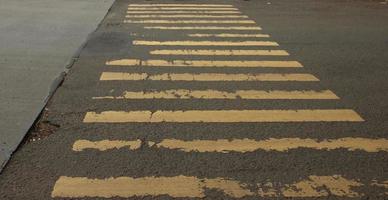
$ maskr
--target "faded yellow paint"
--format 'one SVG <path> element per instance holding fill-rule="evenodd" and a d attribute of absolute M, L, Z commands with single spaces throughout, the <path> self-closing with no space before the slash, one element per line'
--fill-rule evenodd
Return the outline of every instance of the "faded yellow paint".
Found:
<path fill-rule="evenodd" d="M 317 91 L 289 91 L 273 90 L 269 91 L 259 90 L 238 90 L 234 92 L 221 91 L 213 90 L 191 90 L 179 89 L 177 90 L 154 91 L 148 92 L 141 91 L 139 92 L 125 91 L 122 96 L 113 96 L 93 97 L 93 99 L 194 99 L 259 99 L 340 99 L 334 93 L 329 90 Z"/>
<path fill-rule="evenodd" d="M 127 14 L 241 14 L 241 12 L 237 11 L 127 11 Z"/>
<path fill-rule="evenodd" d="M 55 183 L 51 196 L 64 198 L 101 197 L 105 198 L 118 197 L 128 198 L 131 197 L 140 197 L 149 196 L 154 197 L 162 195 L 167 195 L 174 198 L 206 198 L 206 190 L 213 189 L 223 193 L 227 196 L 232 198 L 255 197 L 296 198 L 315 198 L 332 196 L 336 197 L 353 198 L 358 198 L 363 196 L 364 194 L 354 191 L 360 189 L 365 186 L 376 187 L 380 187 L 372 183 L 363 183 L 357 180 L 352 179 L 348 179 L 340 175 L 324 176 L 311 175 L 306 179 L 302 179 L 294 183 L 288 184 L 267 182 L 252 184 L 248 184 L 233 180 L 221 178 L 213 178 L 213 179 L 179 175 L 174 177 L 143 177 L 137 178 L 127 177 L 123 177 L 100 179 L 92 179 L 84 177 L 71 177 L 61 176 Z"/>
<path fill-rule="evenodd" d="M 230 61 L 224 60 L 220 61 L 214 60 L 175 60 L 171 61 L 165 60 L 145 60 L 125 59 L 120 60 L 115 60 L 106 62 L 106 65 L 113 66 L 133 66 L 156 67 L 266 67 L 281 68 L 304 67 L 299 62 L 295 61 Z"/>
<path fill-rule="evenodd" d="M 54 197 L 67 197 L 71 198 L 84 197 L 105 197 L 103 198 L 120 197 L 151 196 L 166 195 L 177 198 L 204 198 L 206 189 L 215 189 L 231 197 L 238 198 L 255 194 L 248 189 L 245 189 L 244 186 L 237 181 L 220 178 L 210 179 L 200 179 L 196 177 L 184 176 L 180 175 L 175 177 L 145 177 L 141 178 L 123 177 L 100 179 L 90 179 L 83 177 L 71 177 L 61 176 L 55 183 L 51 196 Z"/>
<path fill-rule="evenodd" d="M 113 72 L 103 72 L 99 80 L 106 81 L 111 81 L 115 80 L 124 81 L 124 80 L 131 81 L 147 80 L 162 81 L 319 81 L 319 79 L 314 76 L 310 74 L 298 74 L 294 73 L 286 74 L 274 74 L 270 73 L 252 74 L 233 74 L 211 73 L 201 73 L 197 74 L 187 73 L 178 74 L 174 73 L 169 73 L 157 74 L 153 75 L 145 73 L 135 73 Z"/>
<path fill-rule="evenodd" d="M 107 140 L 97 141 L 81 140 L 77 140 L 73 145 L 72 149 L 74 150 L 72 151 L 82 151 L 86 149 L 96 149 L 102 151 L 113 149 L 127 148 L 131 150 L 135 150 L 140 148 L 141 146 L 141 140 L 128 141 L 118 140 Z"/>
<path fill-rule="evenodd" d="M 255 38 L 266 38 L 271 37 L 267 34 L 233 34 L 225 33 L 222 33 L 218 34 L 188 34 L 189 37 L 235 37 L 250 38 L 248 37 Z"/>
<path fill-rule="evenodd" d="M 129 4 L 129 7 L 137 7 L 135 6 L 142 7 L 166 7 L 170 6 L 175 7 L 185 7 L 189 6 L 194 7 L 233 7 L 233 5 L 227 4 Z"/>
<path fill-rule="evenodd" d="M 220 55 L 228 55 L 232 56 L 245 55 L 249 55 L 270 56 L 287 56 L 289 55 L 286 51 L 282 50 L 191 50 L 187 49 L 177 50 L 169 50 L 165 49 L 167 50 L 154 50 L 150 51 L 150 54 L 157 55 L 207 55 L 211 56 Z"/>
<path fill-rule="evenodd" d="M 218 26 L 192 26 L 194 27 L 186 26 L 146 26 L 143 28 L 148 29 L 152 29 L 171 30 L 261 30 L 261 28 L 260 27 L 252 26 L 228 26 L 224 27 Z"/>
<path fill-rule="evenodd" d="M 275 42 L 269 41 L 217 41 L 152 41 L 134 40 L 132 45 L 137 45 L 158 46 L 279 46 L 279 44 Z"/>
<path fill-rule="evenodd" d="M 329 139 L 320 141 L 316 139 L 306 138 L 308 139 L 294 138 L 270 138 L 265 140 L 241 139 L 198 140 L 187 141 L 175 139 L 164 139 L 159 142 L 148 141 L 147 144 L 150 147 L 163 148 L 188 152 L 216 152 L 221 153 L 238 152 L 243 153 L 257 151 L 257 150 L 285 152 L 294 149 L 303 148 L 328 151 L 339 149 L 343 149 L 349 151 L 363 151 L 372 153 L 375 152 L 388 152 L 388 139 L 382 138 L 378 139 L 345 137 L 347 138 Z M 132 141 L 112 140 L 93 141 L 83 140 L 77 140 L 73 145 L 73 151 L 82 151 L 86 149 L 96 149 L 102 151 L 113 149 L 128 148 L 128 150 L 135 150 L 141 148 L 141 141 L 139 140 Z M 372 185 L 388 188 L 388 183 L 380 183 L 374 182 Z"/>
<path fill-rule="evenodd" d="M 126 15 L 126 18 L 223 18 L 221 19 L 228 18 L 248 18 L 248 16 L 244 15 L 184 15 L 180 14 L 182 15 Z"/>
<path fill-rule="evenodd" d="M 281 139 L 272 138 L 265 140 L 239 139 L 225 140 L 227 139 L 211 140 L 200 140 L 186 141 L 174 139 L 165 139 L 155 145 L 159 148 L 163 148 L 174 149 L 187 152 L 219 152 L 221 153 L 238 152 L 244 153 L 258 150 L 271 151 L 282 151 L 280 152 L 288 151 L 292 149 L 305 148 L 319 150 L 324 150 L 328 151 L 338 149 L 344 149 L 350 151 L 355 151 L 357 150 L 369 152 L 380 152 L 378 151 L 388 152 L 388 139 L 352 138 L 348 137 L 346 138 L 332 139 L 319 141 L 315 139 L 287 138 L 279 138 Z"/>
<path fill-rule="evenodd" d="M 355 187 L 363 186 L 363 184 L 355 180 L 350 180 L 338 175 L 332 176 L 309 176 L 309 180 L 304 180 L 297 183 L 286 186 L 282 193 L 286 197 L 322 197 L 327 196 L 330 194 L 335 196 L 348 197 L 358 197 L 361 195 L 351 189 Z"/>
<path fill-rule="evenodd" d="M 154 112 L 148 111 L 131 111 L 127 112 L 123 111 L 105 111 L 100 113 L 92 112 L 87 112 L 84 118 L 84 123 L 118 123 L 141 122 L 149 122 L 153 123 L 162 122 L 176 122 L 180 123 L 189 122 L 230 122 L 228 123 L 237 122 L 360 122 L 364 121 L 355 111 L 347 109 L 329 109 L 325 110 L 321 109 L 315 110 L 199 110 L 177 111 L 165 111 L 159 110 Z"/>
<path fill-rule="evenodd" d="M 224 8 L 220 7 L 213 7 L 209 8 L 203 7 L 146 7 L 148 8 L 140 7 L 128 7 L 128 10 L 140 10 L 151 11 L 155 10 L 159 11 L 160 10 L 230 10 L 235 11 L 239 10 L 237 8 L 225 7 Z"/>
<path fill-rule="evenodd" d="M 124 20 L 124 23 L 146 23 L 150 24 L 154 23 L 161 24 L 254 24 L 255 22 L 251 20 Z"/>

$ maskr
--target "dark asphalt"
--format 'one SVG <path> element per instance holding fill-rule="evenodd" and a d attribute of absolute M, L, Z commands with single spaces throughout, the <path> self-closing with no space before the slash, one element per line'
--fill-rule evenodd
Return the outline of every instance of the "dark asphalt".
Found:
<path fill-rule="evenodd" d="M 143 30 L 143 24 L 122 24 L 128 3 L 152 3 L 160 1 L 122 1 L 116 2 L 99 28 L 91 37 L 67 77 L 52 99 L 44 119 L 61 126 L 56 132 L 48 137 L 32 142 L 28 142 L 19 148 L 0 176 L 0 199 L 49 199 L 55 182 L 61 176 L 99 178 L 117 177 L 176 176 L 182 175 L 209 178 L 225 177 L 247 183 L 271 182 L 280 183 L 293 183 L 312 175 L 324 176 L 339 175 L 365 183 L 375 180 L 382 182 L 388 180 L 388 152 L 369 153 L 364 151 L 349 151 L 342 149 L 327 151 L 314 150 L 303 148 L 282 152 L 260 150 L 248 153 L 189 153 L 171 150 L 143 147 L 135 152 L 123 149 L 104 151 L 89 150 L 81 152 L 72 151 L 73 142 L 80 139 L 97 140 L 128 140 L 159 141 L 166 138 L 173 138 L 185 140 L 249 138 L 258 140 L 262 139 L 290 137 L 328 139 L 347 137 L 388 138 L 388 39 L 388 5 L 373 1 L 310 1 L 306 0 L 292 1 L 173 1 L 169 3 L 223 3 L 232 4 L 263 28 L 263 33 L 272 35 L 270 40 L 278 42 L 280 47 L 291 54 L 286 60 L 300 61 L 305 67 L 296 69 L 242 68 L 215 68 L 117 67 L 105 66 L 105 61 L 126 58 L 149 59 L 199 59 L 186 56 L 152 56 L 147 53 L 150 47 L 130 46 L 133 39 L 152 40 L 184 40 L 188 38 L 182 35 L 193 31 Z M 88 124 L 81 123 L 87 111 L 99 112 L 110 110 L 208 110 L 293 109 L 331 109 L 336 108 L 354 109 L 366 122 L 278 123 L 158 123 Z M 95 96 L 120 95 L 124 91 L 179 89 L 213 89 L 231 91 L 238 89 L 277 90 L 320 90 L 329 89 L 339 96 L 339 100 L 124 100 L 91 100 Z M 232 73 L 277 72 L 310 73 L 319 78 L 320 82 L 281 83 L 273 82 L 205 82 L 131 81 L 98 81 L 102 71 L 162 73 L 167 72 L 186 73 L 213 72 Z M 363 195 L 362 199 L 387 199 L 388 189 L 364 186 L 356 190 Z M 231 199 L 221 192 L 210 190 L 205 199 Z M 281 60 L 286 59 L 260 56 L 240 56 L 241 60 Z M 133 197 L 129 199 L 172 199 L 166 195 L 155 197 Z M 331 195 L 317 199 L 348 199 Z M 225 59 L 204 56 L 200 59 Z M 243 199 L 261 199 L 257 197 L 247 197 Z M 253 47 L 242 47 L 239 49 L 253 49 Z"/>

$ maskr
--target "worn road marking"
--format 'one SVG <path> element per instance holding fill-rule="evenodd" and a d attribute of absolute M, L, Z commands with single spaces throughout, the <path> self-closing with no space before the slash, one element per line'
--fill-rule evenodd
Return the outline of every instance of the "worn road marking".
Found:
<path fill-rule="evenodd" d="M 303 67 L 302 64 L 296 61 L 224 61 L 218 60 L 220 61 L 206 60 L 175 60 L 171 61 L 165 60 L 148 60 L 126 59 L 116 60 L 106 62 L 106 65 L 111 66 L 133 66 L 156 67 L 262 67 L 285 68 L 294 68 Z"/>
<path fill-rule="evenodd" d="M 127 6 L 132 7 L 132 6 L 135 7 L 167 7 L 169 6 L 174 7 L 188 7 L 186 6 L 195 7 L 233 7 L 233 5 L 227 4 L 130 4 Z"/>
<path fill-rule="evenodd" d="M 252 26 L 228 26 L 224 27 L 218 26 L 193 26 L 195 27 L 179 26 L 176 27 L 172 26 L 146 26 L 143 28 L 148 29 L 152 29 L 171 30 L 261 30 L 261 28 L 260 27 Z"/>
<path fill-rule="evenodd" d="M 156 147 L 161 148 L 165 148 L 189 152 L 218 152 L 222 153 L 237 152 L 245 153 L 246 152 L 252 152 L 257 150 L 274 151 L 278 151 L 282 152 L 291 150 L 292 149 L 304 148 L 328 151 L 338 149 L 344 149 L 350 151 L 355 151 L 357 150 L 369 152 L 377 152 L 381 151 L 388 152 L 388 139 L 353 138 L 349 137 L 345 138 L 323 140 L 294 138 L 279 138 L 281 139 L 271 138 L 266 140 L 236 139 L 229 140 L 225 139 L 215 140 L 200 140 L 186 141 L 174 139 L 165 139 L 160 142 L 155 144 Z"/>
<path fill-rule="evenodd" d="M 127 14 L 241 14 L 241 12 L 239 11 L 127 11 Z"/>
<path fill-rule="evenodd" d="M 166 50 L 154 50 L 150 51 L 150 54 L 157 55 L 208 55 L 212 56 L 219 55 L 228 55 L 232 56 L 245 55 L 249 55 L 270 56 L 287 56 L 289 55 L 286 51 L 282 50 L 203 50 L 191 50 L 187 49 L 177 50 L 170 50 L 164 49 Z"/>
<path fill-rule="evenodd" d="M 299 62 L 295 61 L 229 61 L 197 60 L 175 60 L 171 61 L 165 60 L 147 60 L 125 59 L 120 60 L 115 60 L 106 62 L 106 65 L 111 66 L 136 66 L 159 67 L 264 67 L 283 68 L 304 67 Z"/>
<path fill-rule="evenodd" d="M 154 112 L 148 111 L 131 111 L 127 112 L 123 111 L 105 111 L 100 113 L 92 112 L 87 112 L 84 118 L 84 123 L 116 123 L 139 122 L 207 122 L 211 123 L 214 122 L 231 122 L 229 123 L 238 122 L 360 122 L 364 121 L 355 111 L 348 109 L 329 109 L 325 110 L 321 109 L 315 110 L 198 110 L 176 111 L 167 111 L 159 110 Z"/>
<path fill-rule="evenodd" d="M 154 23 L 161 24 L 254 24 L 255 22 L 251 20 L 124 20 L 124 23 L 146 23 L 150 24 Z"/>
<path fill-rule="evenodd" d="M 221 178 L 201 178 L 180 175 L 173 177 L 143 177 L 137 178 L 127 177 L 123 177 L 100 179 L 93 179 L 85 177 L 71 177 L 61 176 L 55 183 L 51 196 L 56 197 L 80 198 L 85 197 L 101 197 L 105 198 L 118 197 L 128 198 L 138 196 L 136 197 L 167 195 L 174 198 L 202 198 L 206 197 L 206 190 L 214 189 L 232 198 L 255 197 L 277 197 L 312 198 L 333 196 L 355 198 L 362 197 L 363 193 L 355 191 L 367 186 L 372 187 L 378 187 L 377 185 L 369 183 L 363 183 L 357 180 L 346 178 L 340 175 L 324 176 L 311 175 L 304 179 L 299 180 L 289 184 L 285 184 L 280 182 L 264 182 L 253 184 L 248 184 L 233 180 Z"/>
<path fill-rule="evenodd" d="M 126 15 L 126 18 L 248 18 L 248 16 L 244 15 Z"/>
<path fill-rule="evenodd" d="M 134 40 L 132 45 L 136 45 L 157 46 L 279 46 L 279 44 L 275 42 L 271 41 L 219 41 L 152 41 Z"/>
<path fill-rule="evenodd" d="M 285 152 L 294 149 L 302 148 L 329 151 L 339 149 L 343 149 L 349 151 L 381 152 L 388 152 L 388 139 L 381 139 L 359 138 L 346 137 L 346 138 L 320 140 L 308 138 L 304 139 L 300 138 L 270 138 L 265 140 L 241 139 L 230 139 L 208 140 L 193 140 L 189 141 L 174 139 L 164 139 L 159 142 L 147 141 L 146 146 L 154 148 L 163 148 L 187 152 L 214 152 L 223 153 L 236 152 L 243 153 L 257 151 L 257 150 Z M 82 151 L 88 149 L 93 149 L 101 151 L 124 148 L 131 150 L 135 150 L 140 148 L 141 144 L 140 140 L 131 141 L 111 140 L 94 141 L 82 140 L 77 140 L 73 145 L 73 151 Z"/>
<path fill-rule="evenodd" d="M 125 91 L 122 96 L 113 96 L 93 97 L 93 99 L 339 99 L 339 97 L 329 90 L 317 91 L 288 91 L 272 90 L 268 91 L 258 90 L 238 90 L 234 92 L 221 91 L 213 90 L 189 90 L 179 89 L 177 90 L 154 91 L 148 92 L 141 91 L 139 92 Z"/>
<path fill-rule="evenodd" d="M 55 183 L 51 196 L 54 197 L 70 197 L 74 198 L 79 197 L 103 197 L 107 198 L 114 197 L 151 196 L 166 195 L 177 198 L 186 198 L 205 197 L 205 191 L 208 189 L 216 189 L 231 197 L 238 198 L 255 194 L 249 190 L 244 188 L 246 186 L 237 181 L 220 178 L 210 179 L 200 179 L 196 177 L 184 176 L 180 175 L 175 177 L 144 177 L 140 178 L 122 177 L 103 179 L 90 179 L 83 177 L 71 177 L 61 176 Z"/>
<path fill-rule="evenodd" d="M 235 37 L 250 38 L 248 37 L 255 38 L 266 38 L 271 37 L 267 34 L 233 34 L 225 33 L 222 33 L 218 34 L 188 34 L 189 37 Z"/>
<path fill-rule="evenodd" d="M 156 11 L 163 10 L 228 10 L 235 11 L 239 10 L 237 8 L 227 7 L 213 7 L 209 8 L 203 7 L 146 7 L 148 8 L 140 7 L 128 7 L 128 10 L 140 10 L 151 11 L 158 10 Z"/>
<path fill-rule="evenodd" d="M 319 79 L 314 76 L 310 74 L 298 74 L 294 73 L 286 74 L 273 74 L 269 73 L 255 74 L 233 74 L 211 73 L 198 73 L 200 74 L 185 73 L 179 74 L 173 73 L 153 74 L 155 75 L 144 73 L 134 73 L 112 72 L 103 72 L 101 75 L 100 80 L 105 81 L 111 81 L 115 80 L 122 81 L 126 80 L 129 81 L 150 80 L 159 81 L 319 81 Z"/>
<path fill-rule="evenodd" d="M 362 195 L 357 192 L 352 190 L 353 188 L 365 185 L 355 180 L 350 180 L 338 175 L 333 176 L 309 176 L 309 180 L 303 180 L 299 182 L 292 184 L 288 185 L 282 190 L 282 194 L 286 197 L 322 197 L 331 195 L 345 197 L 358 197 Z M 324 188 L 326 189 L 319 189 Z"/>
<path fill-rule="evenodd" d="M 82 151 L 86 149 L 97 149 L 101 151 L 104 151 L 112 149 L 128 148 L 130 150 L 135 150 L 140 148 L 141 146 L 141 140 L 128 141 L 118 140 L 107 140 L 97 141 L 81 140 L 77 140 L 73 145 L 73 151 Z"/>

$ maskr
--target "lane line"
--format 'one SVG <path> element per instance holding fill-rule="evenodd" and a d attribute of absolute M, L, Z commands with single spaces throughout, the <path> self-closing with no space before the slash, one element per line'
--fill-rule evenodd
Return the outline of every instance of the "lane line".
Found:
<path fill-rule="evenodd" d="M 225 33 L 222 33 L 218 34 L 188 34 L 189 37 L 235 37 L 250 38 L 248 37 L 257 38 L 266 38 L 271 37 L 267 34 L 233 34 Z"/>
<path fill-rule="evenodd" d="M 282 50 L 205 50 L 207 49 L 193 50 L 188 49 L 174 50 L 162 49 L 160 50 L 154 50 L 150 51 L 150 54 L 155 55 L 203 55 L 205 56 L 210 55 L 208 56 L 225 55 L 235 56 L 242 55 L 248 55 L 269 56 L 287 56 L 289 55 L 286 51 Z"/>
<path fill-rule="evenodd" d="M 102 81 L 139 81 L 143 80 L 164 81 L 319 81 L 319 79 L 314 76 L 310 74 L 299 74 L 295 73 L 283 74 L 273 74 L 269 73 L 251 74 L 233 74 L 211 73 L 198 73 L 200 74 L 184 73 L 180 74 L 174 73 L 151 74 L 143 73 L 135 73 L 113 72 L 102 72 L 100 79 Z"/>
<path fill-rule="evenodd" d="M 258 150 L 286 152 L 295 149 L 305 148 L 315 150 L 329 151 L 341 149 L 348 151 L 363 151 L 371 153 L 380 152 L 388 152 L 388 139 L 383 138 L 377 139 L 354 137 L 344 137 L 346 138 L 320 140 L 309 138 L 304 139 L 300 138 L 271 138 L 264 140 L 257 140 L 245 138 L 243 139 L 229 139 L 207 140 L 194 140 L 188 141 L 176 139 L 164 139 L 159 142 L 148 141 L 144 144 L 152 148 L 163 148 L 186 152 L 196 152 L 203 153 L 207 152 L 226 153 L 235 152 L 242 153 L 258 151 Z M 112 140 L 92 141 L 86 140 L 77 140 L 72 147 L 73 151 L 83 151 L 89 149 L 104 151 L 124 148 L 130 151 L 139 149 L 141 145 L 141 141 L 139 140 L 130 141 Z"/>
<path fill-rule="evenodd" d="M 54 197 L 69 197 L 73 198 L 82 197 L 102 197 L 109 198 L 114 197 L 153 196 L 166 195 L 177 198 L 202 198 L 206 196 L 205 191 L 209 189 L 216 189 L 231 197 L 240 198 L 249 195 L 255 194 L 249 190 L 244 188 L 245 185 L 237 181 L 220 178 L 210 179 L 200 179 L 196 177 L 187 176 L 179 175 L 181 176 L 169 177 L 144 177 L 138 178 L 126 177 L 122 177 L 102 179 L 91 179 L 84 177 L 71 177 L 61 176 L 55 183 L 51 196 Z"/>
<path fill-rule="evenodd" d="M 348 109 L 317 109 L 315 110 L 198 110 L 176 111 L 170 111 L 158 110 L 154 112 L 148 111 L 105 111 L 100 113 L 92 112 L 87 112 L 83 121 L 85 123 L 118 123 L 141 122 L 153 123 L 164 122 L 175 122 L 179 123 L 194 122 L 206 122 L 210 123 L 219 122 L 225 123 L 244 122 L 360 122 L 364 121 L 355 111 Z"/>
<path fill-rule="evenodd" d="M 134 46 L 135 45 L 156 46 L 279 46 L 279 44 L 275 42 L 271 41 L 187 41 L 149 41 L 139 40 L 135 40 L 132 42 Z"/>
<path fill-rule="evenodd" d="M 269 151 L 276 151 L 285 152 L 294 149 L 303 148 L 328 151 L 339 149 L 344 149 L 348 151 L 354 151 L 359 150 L 369 152 L 388 152 L 388 139 L 380 139 L 358 138 L 346 137 L 348 138 L 344 138 L 323 140 L 294 138 L 272 138 L 265 140 L 239 139 L 225 140 L 227 139 L 211 140 L 198 140 L 186 141 L 174 139 L 165 139 L 155 145 L 158 148 L 164 148 L 188 152 L 217 152 L 221 153 L 238 152 L 242 153 L 260 150 Z"/>
<path fill-rule="evenodd" d="M 106 140 L 96 141 L 82 140 L 78 140 L 74 143 L 72 147 L 73 151 L 83 151 L 87 149 L 97 149 L 101 151 L 104 151 L 114 149 L 126 148 L 129 150 L 135 150 L 140 148 L 141 146 L 141 140 L 137 139 L 139 140 L 130 141 L 116 140 Z"/>
<path fill-rule="evenodd" d="M 210 8 L 202 7 L 149 7 L 145 8 L 141 7 L 128 7 L 127 11 L 134 11 L 132 10 L 138 11 L 136 10 L 149 11 L 154 11 L 171 10 L 176 10 L 180 11 L 189 10 L 203 10 L 220 11 L 238 11 L 238 9 L 236 8 L 229 8 L 223 7 L 225 8 L 219 7 L 214 7 Z"/>
<path fill-rule="evenodd" d="M 344 198 L 360 198 L 364 195 L 361 190 L 369 187 L 376 189 L 385 184 L 381 184 L 376 181 L 362 182 L 356 179 L 352 179 L 346 178 L 340 175 L 331 175 L 323 176 L 311 175 L 303 179 L 288 183 L 276 181 L 268 181 L 256 183 L 246 183 L 235 180 L 222 178 L 201 178 L 190 176 L 179 175 L 170 177 L 156 177 L 152 176 L 135 178 L 131 177 L 121 177 L 101 179 L 95 179 L 84 177 L 72 177 L 62 176 L 57 180 L 50 197 L 74 198 L 91 197 L 101 197 L 105 198 L 120 197 L 126 198 L 133 197 L 142 197 L 149 196 L 154 197 L 164 195 L 175 198 L 202 198 L 206 197 L 206 191 L 211 189 L 216 190 L 231 198 L 256 197 L 263 197 L 282 198 L 286 197 L 303 198 L 314 198 L 334 196 Z M 384 191 L 382 191 L 376 196 L 384 195 Z"/>
<path fill-rule="evenodd" d="M 126 15 L 126 18 L 248 18 L 248 16 L 244 15 Z"/>
<path fill-rule="evenodd" d="M 260 27 L 252 26 L 229 26 L 225 27 L 217 26 L 196 26 L 192 27 L 186 26 L 145 26 L 144 29 L 151 29 L 170 30 L 261 30 L 261 28 Z"/>
<path fill-rule="evenodd" d="M 127 59 L 123 59 L 119 60 L 115 60 L 106 62 L 106 65 L 111 66 L 133 66 L 156 67 L 261 67 L 284 68 L 296 68 L 303 67 L 302 64 L 296 61 L 224 61 L 218 60 L 220 61 L 208 60 L 175 60 L 171 61 L 165 60 L 149 60 Z"/>
<path fill-rule="evenodd" d="M 254 24 L 256 23 L 252 20 L 124 20 L 124 23 L 139 23 L 150 24 L 154 23 L 159 24 Z"/>
<path fill-rule="evenodd" d="M 227 4 L 130 4 L 127 6 L 132 7 L 165 7 L 169 6 L 176 7 L 185 7 L 189 6 L 190 7 L 234 7 L 233 5 Z"/>
<path fill-rule="evenodd" d="M 239 11 L 128 11 L 125 13 L 130 14 L 241 14 L 241 12 Z"/>
<path fill-rule="evenodd" d="M 333 92 L 329 90 L 317 91 L 290 91 L 272 90 L 268 91 L 260 90 L 239 90 L 232 92 L 213 90 L 191 90 L 179 89 L 177 90 L 153 91 L 149 92 L 139 91 L 141 92 L 125 91 L 122 96 L 112 96 L 92 97 L 92 99 L 252 99 L 250 100 L 257 99 L 340 99 Z"/>

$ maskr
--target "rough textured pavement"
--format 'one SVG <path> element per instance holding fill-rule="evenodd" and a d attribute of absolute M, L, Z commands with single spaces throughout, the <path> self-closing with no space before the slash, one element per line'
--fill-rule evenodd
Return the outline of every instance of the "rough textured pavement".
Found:
<path fill-rule="evenodd" d="M 48 0 L 33 0 L 29 1 L 19 0 L 8 1 L 0 0 L 0 105 L 0 170 L 17 147 L 47 102 L 49 96 L 62 80 L 66 67 L 72 64 L 73 57 L 85 41 L 89 33 L 93 31 L 104 17 L 114 0 L 101 0 L 97 1 L 91 0 Z"/>
<path fill-rule="evenodd" d="M 117 1 L 99 28 L 91 37 L 63 84 L 54 95 L 44 119 L 60 126 L 55 133 L 46 138 L 25 144 L 14 156 L 0 176 L 0 199 L 199 199 L 387 199 L 388 191 L 387 99 L 388 27 L 388 6 L 377 2 L 347 1 L 176 1 L 164 2 L 179 5 L 145 6 L 160 1 Z M 230 15 L 247 16 L 247 18 L 210 18 L 145 16 L 156 15 Z M 202 11 L 231 12 L 227 13 L 197 13 Z M 291 55 L 276 55 L 284 50 Z M 222 20 L 233 20 L 223 25 Z M 208 30 L 197 30 L 204 26 Z"/>

